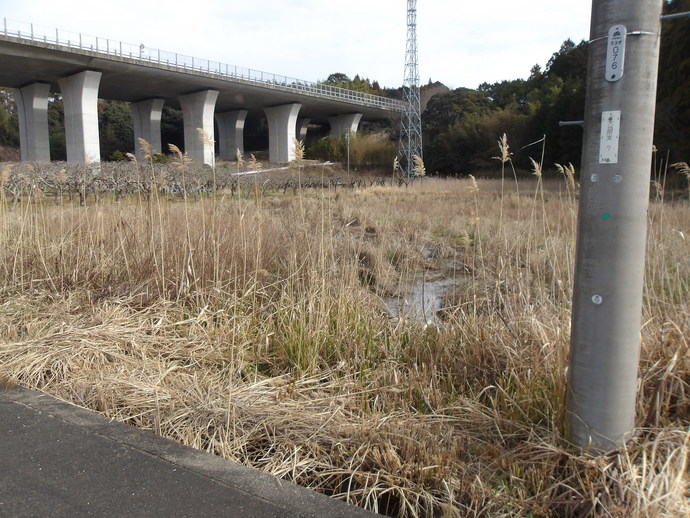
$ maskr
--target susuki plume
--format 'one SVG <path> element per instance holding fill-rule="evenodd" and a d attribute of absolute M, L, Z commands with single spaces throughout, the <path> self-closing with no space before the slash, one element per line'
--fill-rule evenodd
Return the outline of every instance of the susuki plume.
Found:
<path fill-rule="evenodd" d="M 504 163 L 510 160 L 509 146 L 507 142 L 507 135 L 504 133 L 501 138 L 497 142 L 502 155 L 491 158 L 499 160 Z"/>
<path fill-rule="evenodd" d="M 538 178 L 541 178 L 542 174 L 542 166 L 532 158 L 530 156 L 530 160 L 532 165 L 532 174 Z"/>
<path fill-rule="evenodd" d="M 414 165 L 413 170 L 415 174 L 415 176 L 419 177 L 427 175 L 426 174 L 426 172 L 423 160 L 422 158 L 416 155 L 413 155 L 413 161 Z"/>
<path fill-rule="evenodd" d="M 304 159 L 305 153 L 304 145 L 304 141 L 299 140 L 295 138 L 293 139 L 294 153 L 294 160 L 298 162 Z"/>
<path fill-rule="evenodd" d="M 555 166 L 558 172 L 564 176 L 568 185 L 569 189 L 574 193 L 576 189 L 575 178 L 575 171 L 574 167 L 571 162 L 567 166 L 563 166 L 560 164 L 556 163 Z"/>

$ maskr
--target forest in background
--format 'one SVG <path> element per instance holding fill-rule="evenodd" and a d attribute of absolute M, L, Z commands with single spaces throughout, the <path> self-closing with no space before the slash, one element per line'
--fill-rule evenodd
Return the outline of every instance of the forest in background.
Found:
<path fill-rule="evenodd" d="M 459 88 L 431 99 L 423 115 L 424 152 L 427 171 L 445 174 L 459 174 L 490 168 L 493 156 L 498 154 L 497 140 L 503 133 L 507 133 L 514 164 L 523 169 L 529 168 L 529 157 L 540 158 L 542 137 L 546 138 L 544 165 L 551 168 L 555 163 L 580 165 L 582 146 L 582 130 L 578 127 L 559 127 L 559 121 L 583 120 L 584 112 L 588 51 L 589 43 L 566 40 L 558 51 L 553 54 L 543 71 L 535 64 L 528 78 L 481 85 L 476 89 Z M 663 159 L 671 162 L 690 161 L 690 19 L 663 21 L 661 42 L 654 144 Z M 665 4 L 664 12 L 668 14 L 690 11 L 690 0 L 674 0 Z"/>
<path fill-rule="evenodd" d="M 503 133 L 507 133 L 515 167 L 529 168 L 529 157 L 541 154 L 541 139 L 546 138 L 544 163 L 547 168 L 555 163 L 580 165 L 582 130 L 577 127 L 559 127 L 559 121 L 582 120 L 584 113 L 588 43 L 566 40 L 551 57 L 543 70 L 534 64 L 528 78 L 481 84 L 476 89 L 460 88 L 449 90 L 440 82 L 430 82 L 422 87 L 424 156 L 428 174 L 460 175 L 489 169 L 498 150 L 496 142 Z M 690 19 L 663 22 L 661 45 L 655 133 L 655 146 L 666 162 L 690 161 Z M 99 100 L 99 117 L 102 160 L 122 160 L 134 147 L 132 119 L 126 102 Z M 9 89 L 0 89 L 0 147 L 19 149 L 19 136 L 16 109 Z M 55 160 L 64 160 L 66 156 L 62 102 L 60 94 L 54 94 L 48 108 L 51 156 Z M 401 99 L 402 89 L 381 88 L 376 80 L 334 73 L 321 82 L 344 88 Z M 315 130 L 308 138 L 307 151 L 309 158 L 340 159 L 343 155 L 342 143 L 324 137 L 326 132 Z M 166 105 L 162 118 L 162 142 L 183 148 L 182 113 Z M 245 130 L 245 149 L 258 150 L 267 147 L 267 126 L 263 120 L 249 117 Z M 673 0 L 664 4 L 664 13 L 690 12 L 690 0 Z M 385 125 L 364 126 L 365 130 L 385 133 L 394 141 L 398 136 L 398 128 L 389 123 Z M 0 160 L 19 156 L 6 151 L 0 154 Z"/>

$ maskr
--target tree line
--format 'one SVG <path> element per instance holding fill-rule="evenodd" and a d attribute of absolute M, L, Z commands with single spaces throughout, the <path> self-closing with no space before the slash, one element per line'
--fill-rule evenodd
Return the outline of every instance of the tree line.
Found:
<path fill-rule="evenodd" d="M 529 155 L 540 156 L 544 137 L 546 141 L 544 148 L 546 163 L 577 163 L 581 150 L 582 130 L 576 127 L 559 128 L 559 120 L 582 120 L 584 112 L 588 44 L 584 41 L 576 45 L 568 39 L 548 62 L 544 71 L 537 64 L 532 68 L 529 78 L 481 84 L 477 89 L 459 88 L 445 94 L 437 95 L 430 100 L 422 117 L 425 160 L 429 171 L 444 174 L 458 174 L 492 167 L 492 157 L 498 154 L 497 140 L 504 133 L 508 135 L 513 163 L 519 167 L 528 167 Z"/>
<path fill-rule="evenodd" d="M 571 163 L 579 167 L 582 149 L 582 129 L 576 126 L 559 127 L 559 121 L 578 121 L 584 118 L 587 65 L 589 43 L 585 40 L 577 44 L 567 39 L 548 61 L 544 71 L 535 64 L 528 78 L 481 84 L 477 89 L 460 88 L 432 98 L 423 114 L 424 153 L 428 171 L 443 174 L 458 174 L 492 167 L 492 157 L 498 154 L 497 140 L 503 133 L 507 134 L 514 164 L 521 168 L 529 169 L 529 157 L 540 158 L 544 139 L 544 165 Z M 690 19 L 678 19 L 662 22 L 662 27 L 654 146 L 667 163 L 690 161 L 690 43 Z M 664 4 L 664 12 L 668 14 L 690 11 L 690 0 L 673 0 Z"/>

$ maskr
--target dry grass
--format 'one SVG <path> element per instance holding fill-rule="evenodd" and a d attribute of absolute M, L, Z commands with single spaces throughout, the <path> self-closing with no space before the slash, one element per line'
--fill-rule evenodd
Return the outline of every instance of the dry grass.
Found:
<path fill-rule="evenodd" d="M 125 199 L 83 207 L 67 203 L 58 206 L 25 196 L 11 213 L 9 199 L 0 208 L 0 382 L 36 388 L 123 421 L 392 516 L 682 516 L 690 514 L 687 461 L 690 453 L 690 318 L 689 209 L 686 203 L 652 204 L 640 374 L 639 433 L 627 449 L 601 458 L 571 453 L 561 436 L 573 266 L 576 193 L 569 174 L 564 181 L 521 182 L 519 194 L 499 180 L 423 181 L 404 186 L 266 195 L 258 191 L 248 198 L 225 196 L 178 201 Z M 452 264 L 456 275 L 466 278 L 449 296 L 436 327 L 389 317 L 381 297 L 406 291 L 406 277 L 433 264 Z"/>

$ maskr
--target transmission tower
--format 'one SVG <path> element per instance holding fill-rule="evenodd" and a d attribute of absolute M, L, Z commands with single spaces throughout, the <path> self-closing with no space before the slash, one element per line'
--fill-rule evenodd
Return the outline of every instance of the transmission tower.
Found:
<path fill-rule="evenodd" d="M 416 0 L 407 0 L 407 32 L 405 76 L 403 87 L 403 101 L 405 105 L 405 109 L 402 115 L 401 122 L 398 161 L 401 171 L 408 176 L 415 176 L 413 156 L 417 156 L 423 160 L 422 146 L 421 113 L 416 28 Z"/>

